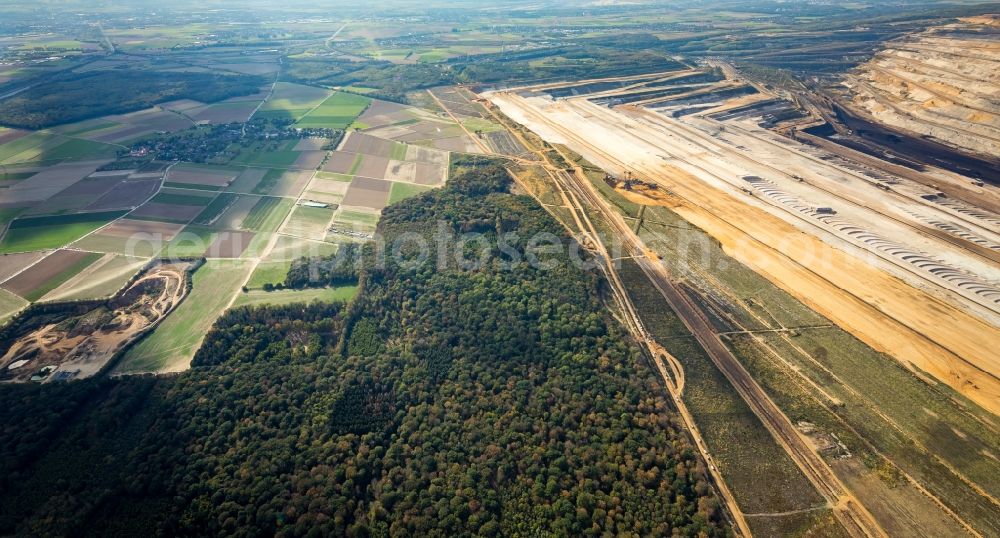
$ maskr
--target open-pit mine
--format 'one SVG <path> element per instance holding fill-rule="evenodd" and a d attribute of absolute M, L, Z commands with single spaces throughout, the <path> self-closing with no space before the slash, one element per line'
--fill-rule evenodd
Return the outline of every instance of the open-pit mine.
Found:
<path fill-rule="evenodd" d="M 577 216 L 592 213 L 611 224 L 607 232 L 635 250 L 632 256 L 719 369 L 826 501 L 850 536 L 916 532 L 940 522 L 940 531 L 984 536 L 1000 530 L 996 518 L 957 504 L 954 491 L 967 489 L 986 512 L 997 509 L 998 490 L 935 453 L 924 432 L 910 437 L 931 465 L 938 465 L 958 489 L 928 480 L 873 436 L 860 442 L 899 473 L 911 491 L 863 481 L 849 451 L 831 428 L 816 442 L 814 423 L 800 420 L 801 410 L 784 404 L 754 373 L 773 366 L 796 382 L 854 435 L 866 436 L 845 410 L 859 404 L 902 433 L 909 423 L 889 410 L 893 396 L 871 393 L 845 377 L 859 372 L 838 371 L 826 339 L 834 326 L 853 336 L 864 349 L 854 357 L 872 361 L 863 376 L 894 363 L 900 375 L 899 395 L 929 389 L 986 432 L 974 444 L 986 448 L 996 440 L 1000 402 L 1000 190 L 979 178 L 931 165 L 909 166 L 839 143 L 836 136 L 814 134 L 826 122 L 812 95 L 804 99 L 745 77 L 724 61 L 706 61 L 702 66 L 638 76 L 577 81 L 483 91 L 482 96 L 497 117 L 519 132 L 526 146 L 535 135 L 544 141 L 537 154 L 558 154 L 549 172 Z M 789 315 L 762 283 L 750 291 L 722 283 L 703 260 L 676 260 L 684 250 L 657 247 L 655 233 L 640 233 L 645 225 L 699 230 L 716 242 L 723 252 L 819 316 Z M 683 356 L 667 384 L 678 395 L 684 391 Z M 769 357 L 770 366 L 749 365 L 741 352 L 752 349 Z M 937 424 L 972 442 L 960 428 L 926 408 Z M 928 510 L 909 528 L 904 513 L 923 503 Z M 994 151 L 941 135 L 962 151 Z M 993 468 L 997 455 L 982 447 L 974 457 Z M 973 94 L 957 89 L 968 101 L 954 101 L 947 110 L 973 106 Z M 988 120 L 975 129 L 988 142 L 996 123 Z M 584 173 L 601 170 L 606 186 Z M 855 81 L 876 71 L 870 66 L 852 76 Z M 636 215 L 622 209 L 626 203 L 641 207 Z M 672 214 L 680 218 L 673 224 L 661 222 Z M 734 505 L 743 505 L 737 484 Z M 782 319 L 807 320 L 795 327 Z M 721 474 L 739 474 L 731 464 Z M 756 514 L 744 514 L 753 527 Z M 639 322 L 641 340 L 649 340 Z"/>

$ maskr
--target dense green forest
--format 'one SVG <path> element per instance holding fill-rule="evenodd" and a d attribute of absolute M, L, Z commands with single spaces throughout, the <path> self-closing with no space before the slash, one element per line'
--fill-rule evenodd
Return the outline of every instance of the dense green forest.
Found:
<path fill-rule="evenodd" d="M 104 70 L 84 73 L 64 73 L 0 102 L 0 124 L 29 129 L 37 129 L 112 114 L 126 113 L 147 108 L 158 103 L 185 98 L 208 103 L 232 97 L 257 93 L 267 81 L 259 77 L 244 75 L 225 75 L 191 72 L 165 72 L 134 70 Z"/>
<path fill-rule="evenodd" d="M 598 277 L 570 264 L 565 250 L 545 267 L 504 268 L 504 263 L 523 256 L 534 233 L 559 231 L 558 225 L 529 198 L 508 194 L 506 171 L 490 165 L 452 179 L 445 189 L 428 192 L 387 209 L 379 227 L 390 241 L 404 232 L 433 233 L 441 221 L 449 232 L 478 231 L 491 238 L 503 233 L 515 250 L 492 251 L 490 262 L 475 268 L 419 263 L 416 249 L 378 263 L 370 246 L 361 250 L 360 296 L 349 305 L 319 304 L 232 310 L 218 320 L 188 372 L 174 376 L 87 380 L 63 384 L 0 386 L 0 534 L 96 536 L 121 535 L 294 535 L 403 536 L 600 535 L 604 534 L 722 536 L 729 534 L 701 466 L 642 356 L 602 311 Z"/>
<path fill-rule="evenodd" d="M 496 83 L 509 84 L 561 79 L 611 77 L 684 68 L 665 52 L 644 49 L 657 46 L 659 40 L 647 35 L 584 41 L 580 45 L 546 48 L 524 52 L 458 57 L 442 64 L 395 64 L 385 61 L 356 62 L 313 58 L 301 59 L 289 58 L 284 75 L 290 80 L 329 87 L 357 85 L 376 89 L 366 95 L 397 102 L 406 102 L 408 93 L 415 90 L 457 83 Z"/>

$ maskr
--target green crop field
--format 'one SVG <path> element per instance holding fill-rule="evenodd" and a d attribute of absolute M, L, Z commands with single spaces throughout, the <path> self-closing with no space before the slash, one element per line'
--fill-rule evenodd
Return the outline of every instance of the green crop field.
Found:
<path fill-rule="evenodd" d="M 275 285 L 283 283 L 288 272 L 291 266 L 291 259 L 284 261 L 271 261 L 259 263 L 248 282 L 247 287 L 253 289 L 260 289 L 266 284 L 270 284 Z"/>
<path fill-rule="evenodd" d="M 54 139 L 55 135 L 43 132 L 36 132 L 1 145 L 0 146 L 0 162 L 6 162 L 21 153 L 32 149 Z"/>
<path fill-rule="evenodd" d="M 331 221 L 335 211 L 328 208 L 322 208 L 298 206 L 294 208 L 290 218 L 283 229 L 285 233 L 305 238 L 317 239 L 321 239 L 325 236 L 326 228 Z"/>
<path fill-rule="evenodd" d="M 335 224 L 360 229 L 374 229 L 378 222 L 379 216 L 376 214 L 342 210 L 340 211 L 335 220 Z"/>
<path fill-rule="evenodd" d="M 397 202 L 417 195 L 431 189 L 429 187 L 413 184 L 394 182 L 391 187 L 388 203 L 392 204 Z"/>
<path fill-rule="evenodd" d="M 297 140 L 289 140 L 279 145 L 277 149 L 264 149 L 262 143 L 257 143 L 248 148 L 243 148 L 240 153 L 232 161 L 232 163 L 254 166 L 280 168 L 289 166 L 295 163 L 300 156 L 300 152 L 293 150 L 297 143 Z"/>
<path fill-rule="evenodd" d="M 408 146 L 404 143 L 394 142 L 392 145 L 392 149 L 389 158 L 395 160 L 405 160 L 406 158 Z"/>
<path fill-rule="evenodd" d="M 354 298 L 358 290 L 356 285 L 339 287 L 297 290 L 277 290 L 269 292 L 261 290 L 254 290 L 238 295 L 234 307 L 269 304 L 279 306 L 297 303 L 307 303 L 315 301 L 328 302 L 347 302 Z"/>
<path fill-rule="evenodd" d="M 50 216 L 14 220 L 0 243 L 0 253 L 6 253 L 48 249 L 61 247 L 77 240 L 124 214 L 123 212 L 104 212 L 96 213 Z"/>
<path fill-rule="evenodd" d="M 292 207 L 293 203 L 290 199 L 271 197 L 262 197 L 255 205 L 241 223 L 241 227 L 248 230 L 273 232 L 280 226 L 282 221 Z"/>
<path fill-rule="evenodd" d="M 286 170 L 269 169 L 253 189 L 251 192 L 254 194 L 258 194 L 265 195 L 270 193 L 279 182 Z"/>
<path fill-rule="evenodd" d="M 299 119 L 324 102 L 330 94 L 330 90 L 290 83 L 279 82 L 275 87 L 273 96 L 265 102 L 254 116 L 255 119 Z"/>
<path fill-rule="evenodd" d="M 128 351 L 117 369 L 118 373 L 132 373 L 182 370 L 188 366 L 202 339 L 219 315 L 223 312 L 246 277 L 251 267 L 249 263 L 229 260 L 209 260 L 194 273 L 192 291 L 175 310 L 144 339 Z"/>
<path fill-rule="evenodd" d="M 58 160 L 92 158 L 107 157 L 112 157 L 116 154 L 117 148 L 111 145 L 88 140 L 71 138 L 51 149 L 44 152 L 38 156 L 37 160 L 52 161 Z"/>
<path fill-rule="evenodd" d="M 207 206 L 212 200 L 212 196 L 202 196 L 190 194 L 183 194 L 172 192 L 160 192 L 150 201 L 153 203 L 158 203 L 176 205 Z"/>
<path fill-rule="evenodd" d="M 372 102 L 369 98 L 344 92 L 336 92 L 327 99 L 319 106 L 298 121 L 297 126 L 302 127 L 314 127 L 343 129 L 350 125 L 364 110 Z"/>
<path fill-rule="evenodd" d="M 25 210 L 26 208 L 14 207 L 12 208 L 0 208 L 0 227 L 5 225 L 12 220 L 16 218 L 19 214 Z"/>
<path fill-rule="evenodd" d="M 193 223 L 206 225 L 211 223 L 221 215 L 228 207 L 234 203 L 238 196 L 233 193 L 221 193 L 211 201 L 199 215 L 194 219 Z"/>

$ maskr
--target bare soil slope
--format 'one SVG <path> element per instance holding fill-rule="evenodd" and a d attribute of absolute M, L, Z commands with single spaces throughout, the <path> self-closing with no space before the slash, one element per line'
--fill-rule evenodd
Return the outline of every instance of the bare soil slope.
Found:
<path fill-rule="evenodd" d="M 892 42 L 871 60 L 845 79 L 845 84 L 853 92 L 853 105 L 889 126 L 931 138 L 957 148 L 992 157 L 1000 156 L 1000 15 L 964 19 L 956 23 L 938 27 Z"/>

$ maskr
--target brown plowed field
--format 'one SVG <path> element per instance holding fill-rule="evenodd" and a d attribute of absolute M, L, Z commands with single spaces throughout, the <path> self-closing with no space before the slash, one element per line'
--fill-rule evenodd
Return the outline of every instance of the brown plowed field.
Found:
<path fill-rule="evenodd" d="M 28 252 L 11 254 L 7 254 L 0 256 L 0 282 L 2 282 L 44 257 L 49 252 L 45 251 L 38 251 L 34 252 Z"/>
<path fill-rule="evenodd" d="M 184 226 L 180 224 L 133 220 L 127 219 L 121 219 L 100 230 L 99 235 L 124 238 L 128 238 L 138 235 L 160 237 L 165 241 L 169 241 L 178 233 L 182 230 Z"/>
<path fill-rule="evenodd" d="M 349 173 L 357 156 L 355 153 L 336 151 L 331 153 L 330 157 L 322 169 L 325 171 L 334 173 L 347 174 Z"/>
<path fill-rule="evenodd" d="M 155 203 L 151 202 L 143 205 L 130 214 L 137 217 L 160 218 L 175 221 L 189 221 L 198 215 L 204 208 L 200 206 L 188 205 L 178 205 Z"/>
<path fill-rule="evenodd" d="M 343 205 L 381 209 L 386 206 L 389 194 L 391 183 L 387 181 L 382 180 L 357 177 L 351 183 L 343 200 Z"/>
<path fill-rule="evenodd" d="M 160 179 L 150 179 L 148 180 L 126 181 L 121 183 L 106 193 L 88 207 L 87 209 L 108 209 L 131 208 L 138 206 L 153 195 L 160 184 Z"/>
<path fill-rule="evenodd" d="M 219 234 L 213 243 L 209 246 L 204 255 L 207 258 L 238 258 L 249 245 L 251 241 L 256 234 L 254 232 L 240 231 L 224 231 Z"/>
<path fill-rule="evenodd" d="M 24 296 L 37 289 L 51 279 L 69 267 L 87 257 L 90 253 L 81 251 L 69 250 L 58 250 L 33 266 L 28 270 L 21 273 L 3 283 L 2 287 L 20 296 Z"/>

